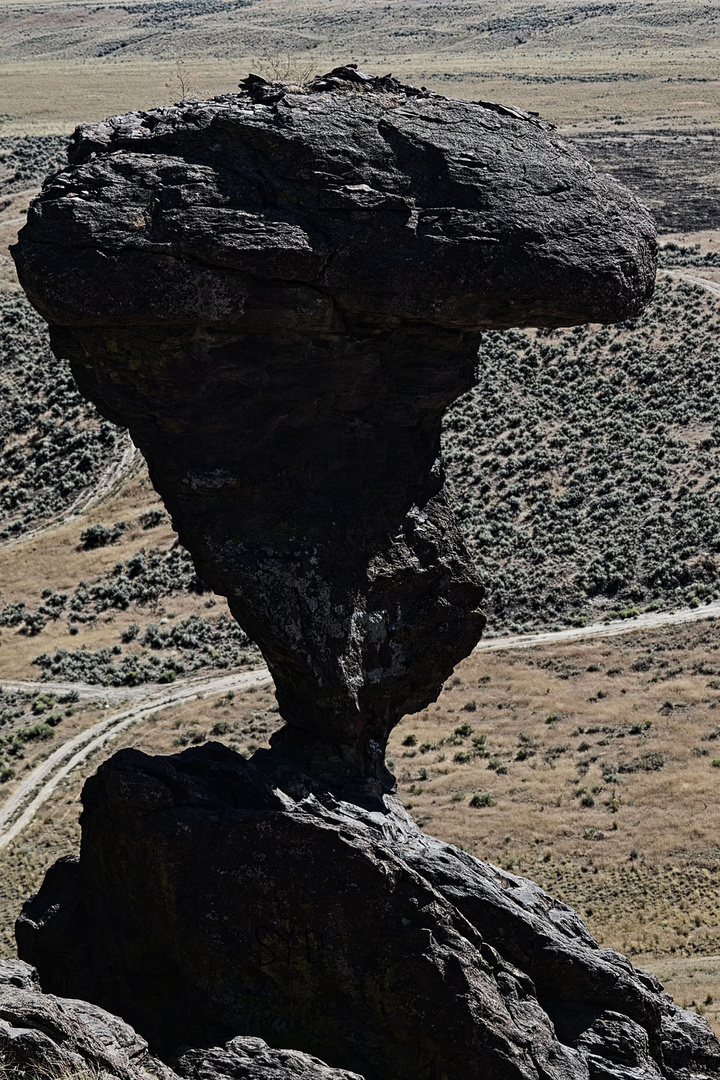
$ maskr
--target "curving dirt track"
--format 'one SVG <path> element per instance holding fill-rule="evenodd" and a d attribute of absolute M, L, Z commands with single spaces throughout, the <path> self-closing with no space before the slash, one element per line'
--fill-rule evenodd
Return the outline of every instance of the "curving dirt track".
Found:
<path fill-rule="evenodd" d="M 27 776 L 0 809 L 0 850 L 7 846 L 33 819 L 36 813 L 64 778 L 93 752 L 107 744 L 123 731 L 151 714 L 168 708 L 177 703 L 194 697 L 199 693 L 219 693 L 262 685 L 270 681 L 269 672 L 264 667 L 249 671 L 216 677 L 190 679 L 180 685 L 175 684 L 172 689 L 159 691 L 155 688 L 142 702 L 107 717 L 90 728 L 77 734 L 59 747 Z M 47 687 L 47 684 L 20 684 L 22 685 Z"/>
<path fill-rule="evenodd" d="M 63 693 L 74 689 L 83 697 L 115 702 L 132 696 L 138 699 L 135 704 L 108 717 L 64 743 L 30 773 L 0 809 L 0 851 L 8 844 L 33 820 L 36 813 L 64 778 L 93 752 L 109 743 L 121 732 L 155 712 L 169 708 L 202 692 L 211 694 L 243 689 L 271 683 L 271 675 L 264 666 L 252 670 L 220 676 L 196 677 L 176 682 L 170 687 L 154 685 L 132 688 L 102 688 L 79 684 L 40 682 L 2 682 L 4 688 L 40 692 L 47 689 Z M 540 633 L 483 639 L 476 647 L 475 652 L 523 649 L 599 636 L 614 636 L 639 630 L 711 619 L 720 616 L 720 601 L 702 607 L 671 612 L 652 612 L 628 619 Z"/>
<path fill-rule="evenodd" d="M 120 457 L 113 460 L 100 476 L 95 488 L 83 492 L 74 503 L 40 525 L 19 535 L 0 542 L 0 547 L 9 548 L 26 542 L 60 524 L 64 524 L 77 519 L 119 488 L 132 473 L 140 461 L 140 453 L 126 434 L 124 438 L 124 448 Z"/>

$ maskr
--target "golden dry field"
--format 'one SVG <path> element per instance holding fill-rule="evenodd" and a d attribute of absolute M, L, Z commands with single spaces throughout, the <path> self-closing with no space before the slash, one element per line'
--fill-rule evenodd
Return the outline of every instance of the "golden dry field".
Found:
<path fill-rule="evenodd" d="M 559 124 L 597 125 L 621 119 L 631 123 L 687 124 L 717 121 L 719 104 L 716 59 L 720 22 L 716 6 L 698 2 L 618 0 L 612 4 L 559 0 L 536 5 L 527 0 L 424 2 L 420 0 L 361 0 L 360 4 L 334 0 L 321 5 L 296 0 L 144 0 L 128 6 L 112 0 L 106 3 L 4 0 L 0 6 L 0 112 L 6 114 L 5 133 L 65 132 L 79 121 L 193 95 L 232 91 L 248 69 L 281 70 L 288 58 L 295 70 L 319 72 L 337 63 L 352 61 L 452 95 L 503 100 L 537 110 Z"/>

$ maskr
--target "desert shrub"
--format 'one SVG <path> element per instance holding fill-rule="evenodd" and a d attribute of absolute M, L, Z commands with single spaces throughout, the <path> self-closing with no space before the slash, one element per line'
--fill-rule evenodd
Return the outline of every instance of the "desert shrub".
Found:
<path fill-rule="evenodd" d="M 684 267 L 720 267 L 720 253 L 712 251 L 701 254 L 699 243 L 689 246 L 670 241 L 660 245 L 658 253 L 658 265 L 665 268 Z"/>
<path fill-rule="evenodd" d="M 141 514 L 140 521 L 143 529 L 148 530 L 157 527 L 166 519 L 167 515 L 163 509 L 157 508 L 153 508 Z"/>
<path fill-rule="evenodd" d="M 87 550 L 102 547 L 115 542 L 120 539 L 127 527 L 126 522 L 117 522 L 111 527 L 101 524 L 95 524 L 82 531 L 80 537 L 81 547 Z"/>
<path fill-rule="evenodd" d="M 80 396 L 69 370 L 52 356 L 48 343 L 47 326 L 21 294 L 0 292 L 0 396 L 4 405 L 0 414 L 0 539 L 19 535 L 43 520 L 66 509 L 81 495 L 94 487 L 101 472 L 119 452 L 119 430 L 101 418 L 94 408 Z"/>
<path fill-rule="evenodd" d="M 38 694 L 32 703 L 32 712 L 36 715 L 40 715 L 55 707 L 56 697 L 54 693 Z"/>
<path fill-rule="evenodd" d="M 39 187 L 47 175 L 60 169 L 66 164 L 66 150 L 69 138 L 64 136 L 52 135 L 26 135 L 22 136 L 4 136 L 0 138 L 0 149 L 3 175 L 2 182 L 2 193 L 7 194 L 22 191 L 34 186 Z"/>
<path fill-rule="evenodd" d="M 54 737 L 54 730 L 52 725 L 42 721 L 31 725 L 19 731 L 16 737 L 22 742 L 39 741 L 43 741 Z"/>
<path fill-rule="evenodd" d="M 489 792 L 476 792 L 471 797 L 469 801 L 469 805 L 474 808 L 483 808 L 496 805 L 496 801 Z"/>
<path fill-rule="evenodd" d="M 9 690 L 0 686 L 0 727 L 4 726 L 11 722 L 30 713 L 34 694 L 24 691 Z"/>
<path fill-rule="evenodd" d="M 720 301 L 701 286 L 661 279 L 652 302 L 641 316 L 610 327 L 585 326 L 562 330 L 488 332 L 482 336 L 478 385 L 455 403 L 444 420 L 443 447 L 453 504 L 487 587 L 491 626 L 498 630 L 582 621 L 603 611 L 627 618 L 647 607 L 659 608 L 703 602 L 720 594 L 720 385 L 714 376 L 720 359 Z"/>

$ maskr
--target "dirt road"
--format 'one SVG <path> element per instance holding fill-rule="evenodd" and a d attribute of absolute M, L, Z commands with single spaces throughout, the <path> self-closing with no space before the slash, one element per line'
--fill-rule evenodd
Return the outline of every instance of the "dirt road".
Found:
<path fill-rule="evenodd" d="M 105 745 L 128 727 L 138 722 L 151 713 L 168 708 L 201 692 L 211 694 L 250 687 L 271 682 L 267 668 L 259 667 L 251 670 L 220 676 L 200 676 L 178 681 L 169 687 L 152 684 L 129 688 L 103 687 L 58 682 L 2 681 L 0 686 L 34 693 L 51 690 L 60 693 L 77 692 L 80 698 L 104 701 L 106 708 L 130 701 L 135 703 L 109 716 L 59 747 L 27 776 L 0 809 L 0 850 L 13 840 L 32 820 L 37 811 L 67 775 L 93 752 Z M 601 636 L 615 636 L 636 631 L 717 618 L 720 614 L 720 600 L 705 605 L 666 612 L 647 612 L 632 618 L 538 633 L 484 638 L 476 647 L 476 651 L 496 651 L 537 647 Z M 61 520 L 68 520 L 68 513 L 76 517 L 105 497 L 132 469 L 138 453 L 130 442 L 120 460 L 113 463 L 90 498 L 63 514 Z M 699 284 L 720 295 L 720 286 L 703 278 L 680 271 L 665 271 L 695 284 Z M 40 532 L 52 524 L 47 523 Z"/>
<path fill-rule="evenodd" d="M 27 776 L 0 809 L 0 850 L 7 846 L 19 833 L 31 823 L 38 810 L 63 780 L 95 751 L 106 745 L 126 729 L 149 715 L 194 697 L 199 693 L 215 694 L 262 685 L 270 681 L 269 672 L 264 667 L 248 671 L 215 677 L 190 679 L 182 684 L 148 693 L 142 702 L 122 711 L 110 715 L 90 728 L 77 734 L 59 747 Z"/>

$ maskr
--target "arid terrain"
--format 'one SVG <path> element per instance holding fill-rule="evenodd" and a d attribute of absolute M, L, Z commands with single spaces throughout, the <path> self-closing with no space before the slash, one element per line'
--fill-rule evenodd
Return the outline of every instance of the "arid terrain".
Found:
<path fill-rule="evenodd" d="M 720 469 L 716 382 L 720 289 L 720 82 L 716 65 L 720 13 L 713 4 L 686 2 L 427 2 L 292 4 L 261 0 L 150 0 L 132 3 L 1 2 L 0 15 L 0 451 L 0 684 L 25 680 L 66 683 L 65 689 L 0 689 L 0 806 L 51 751 L 122 707 L 123 699 L 203 673 L 213 677 L 261 667 L 260 655 L 229 618 L 225 602 L 199 583 L 137 458 L 117 466 L 128 443 L 78 399 L 65 372 L 51 370 L 42 330 L 20 295 L 8 251 L 43 175 L 61 162 L 64 142 L 76 123 L 132 108 L 233 91 L 248 70 L 298 78 L 349 60 L 450 95 L 502 101 L 541 113 L 595 163 L 635 190 L 655 212 L 667 248 L 656 300 L 633 326 L 490 336 L 479 390 L 459 403 L 447 427 L 446 452 L 464 527 L 489 586 L 490 631 L 516 633 L 706 603 L 720 595 L 717 539 Z M 598 939 L 659 974 L 679 1003 L 698 1009 L 720 1030 L 720 623 L 710 620 L 613 637 L 472 655 L 448 682 L 436 706 L 402 721 L 390 745 L 402 799 L 427 830 L 505 868 L 531 877 L 581 912 Z M 247 754 L 265 743 L 279 721 L 270 685 L 205 694 L 138 719 L 67 774 L 23 832 L 0 851 L 0 952 L 11 955 L 13 918 L 52 860 L 77 849 L 80 788 L 102 758 L 125 744 L 164 754 L 212 738 Z M 561 380 L 563 400 L 548 390 L 547 378 Z M 104 497 L 82 509 L 105 477 Z"/>

